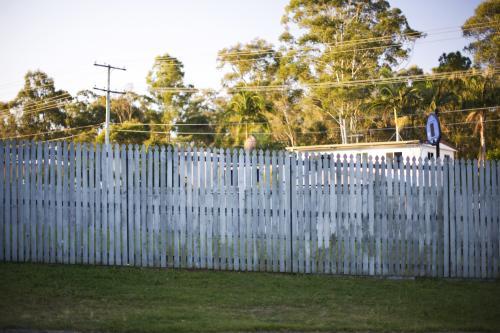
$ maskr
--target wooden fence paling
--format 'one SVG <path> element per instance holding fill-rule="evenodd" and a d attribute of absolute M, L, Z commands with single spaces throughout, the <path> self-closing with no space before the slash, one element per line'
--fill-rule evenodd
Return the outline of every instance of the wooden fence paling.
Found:
<path fill-rule="evenodd" d="M 36 163 L 34 162 L 36 159 L 36 145 L 31 141 L 30 144 L 26 143 L 29 147 L 29 157 L 26 161 L 26 168 L 28 173 L 27 182 L 27 186 L 29 186 L 28 194 L 25 199 L 28 201 L 26 212 L 29 212 L 29 219 L 26 224 L 26 239 L 25 241 L 27 246 L 25 256 L 28 261 L 36 262 L 36 207 L 35 203 L 36 197 L 35 189 L 36 177 Z M 13 164 L 11 168 L 12 175 L 11 184 L 12 185 L 11 189 L 12 211 L 11 215 L 12 237 L 12 254 L 14 262 L 18 260 L 17 256 L 18 250 L 16 245 L 17 241 L 17 201 L 16 184 L 18 180 L 18 176 L 16 172 L 18 163 L 16 161 L 18 152 L 16 148 L 17 144 L 13 142 L 12 146 L 13 150 L 11 150 L 12 154 L 11 156 Z"/>
<path fill-rule="evenodd" d="M 474 277 L 481 278 L 484 270 L 483 261 L 485 254 L 482 239 L 483 228 L 487 214 L 487 207 L 480 207 L 479 202 L 486 202 L 487 199 L 484 197 L 485 167 L 484 163 L 474 160 L 473 165 L 473 177 L 474 181 L 473 184 L 474 190 L 473 201 L 473 206 L 475 209 L 474 213 L 473 233 L 473 242 L 472 246 L 474 255 L 474 262 L 473 267 Z"/>
<path fill-rule="evenodd" d="M 42 190 L 43 174 L 43 159 L 42 155 L 43 151 L 42 144 L 43 143 L 39 142 L 36 145 L 37 155 L 36 168 L 35 173 L 36 171 L 36 215 L 37 217 L 35 222 L 36 234 L 35 233 L 36 241 L 36 262 L 43 262 L 43 241 L 42 237 L 44 217 L 43 216 L 43 194 Z M 18 184 L 22 183 L 22 172 L 20 163 L 18 163 Z M 18 231 L 22 230 L 19 228 L 20 224 L 18 222 Z M 18 208 L 20 201 L 18 196 Z"/>
<path fill-rule="evenodd" d="M 493 231 L 490 235 L 493 243 L 493 278 L 498 276 L 500 250 L 500 205 L 496 204 L 493 211 L 494 212 L 492 220 Z M 491 203 L 497 203 L 500 199 L 500 165 L 499 161 L 494 161 L 492 167 L 494 173 L 492 190 L 493 194 Z"/>
<path fill-rule="evenodd" d="M 376 275 L 488 278 L 498 278 L 499 252 L 499 164 L 495 162 L 422 160 L 405 161 L 326 155 L 255 151 L 207 149 L 109 146 L 67 143 L 12 142 L 2 141 L 0 147 L 0 261 L 18 261 L 201 268 L 235 270 Z"/>
<path fill-rule="evenodd" d="M 4 243 L 3 248 L 3 260 L 7 261 L 11 261 L 11 239 L 10 226 L 11 218 L 10 214 L 11 212 L 10 189 L 9 185 L 11 180 L 10 173 L 10 168 L 11 164 L 10 157 L 10 149 L 11 141 L 4 141 L 3 151 L 4 167 L 1 171 L 0 181 L 2 181 L 2 186 L 1 190 L 3 194 L 3 208 L 0 214 L 2 217 L 2 228 L 1 230 L 3 234 L 1 235 Z"/>
<path fill-rule="evenodd" d="M 430 164 L 429 174 L 430 178 L 430 218 L 429 220 L 430 224 L 430 255 L 431 261 L 430 265 L 431 269 L 431 275 L 436 278 L 437 274 L 437 242 L 438 238 L 437 235 L 438 231 L 437 230 L 439 222 L 437 210 L 437 199 L 438 201 L 436 190 L 437 175 L 438 171 L 436 169 L 435 159 L 431 157 Z"/>
<path fill-rule="evenodd" d="M 450 277 L 450 223 L 451 225 L 450 217 L 449 204 L 450 200 L 449 183 L 449 160 L 445 159 L 443 165 L 443 195 L 444 199 L 443 202 L 443 235 L 442 239 L 443 245 L 443 277 Z"/>
<path fill-rule="evenodd" d="M 168 235 L 167 226 L 167 203 L 166 199 L 167 179 L 167 174 L 166 170 L 167 166 L 166 153 L 165 147 L 161 147 L 160 154 L 160 161 L 159 172 L 160 170 L 159 206 L 160 211 L 159 230 L 160 234 L 159 237 L 160 267 L 167 267 L 167 233 Z M 133 228 L 129 228 L 129 230 L 133 230 Z M 130 244 L 134 243 L 129 241 Z M 132 188 L 130 191 L 132 192 Z"/>
<path fill-rule="evenodd" d="M 26 222 L 26 203 L 24 199 L 24 194 L 25 186 L 23 186 L 22 180 L 25 176 L 26 169 L 23 164 L 25 163 L 19 163 L 19 173 L 18 178 L 16 182 L 17 186 L 18 200 L 19 204 L 18 227 L 18 232 L 17 230 L 18 238 L 18 261 L 21 262 L 25 261 L 25 233 L 24 233 Z M 25 148 L 24 150 L 25 143 L 21 142 L 19 144 L 18 157 L 20 161 L 24 161 L 26 159 L 24 158 Z"/>
<path fill-rule="evenodd" d="M 9 222 L 11 234 L 7 236 L 11 236 L 11 255 L 12 261 L 19 261 L 19 257 L 18 254 L 20 249 L 18 249 L 19 242 L 18 241 L 19 232 L 18 221 L 18 183 L 20 178 L 18 174 L 19 167 L 19 163 L 16 161 L 18 157 L 19 152 L 17 143 L 13 142 L 11 146 L 11 175 L 10 184 L 7 185 L 10 187 L 11 210 L 10 215 L 11 218 Z M 36 257 L 30 256 L 27 257 L 36 262 Z M 30 233 L 33 229 L 31 226 L 32 220 L 30 220 L 30 226 L 29 224 Z M 30 177 L 32 173 L 30 164 Z M 36 254 L 35 249 L 32 253 Z M 30 196 L 30 206 L 31 204 L 31 198 Z"/>
<path fill-rule="evenodd" d="M 153 260 L 153 266 L 160 267 L 160 241 L 161 243 L 160 234 L 160 169 L 159 165 L 160 157 L 160 152 L 157 146 L 153 149 L 153 172 L 154 176 L 153 183 L 153 199 L 152 203 L 153 219 L 153 226 L 152 230 L 153 234 L 152 238 Z"/>
<path fill-rule="evenodd" d="M 82 201 L 82 221 L 81 225 L 82 231 L 82 264 L 88 264 L 88 251 L 89 247 L 88 240 L 89 233 L 88 226 L 88 215 L 89 195 L 88 191 L 89 185 L 88 162 L 88 153 L 87 144 L 82 144 L 82 181 L 81 185 Z"/>
<path fill-rule="evenodd" d="M 5 221 L 6 223 L 5 215 L 6 205 L 4 201 L 5 195 L 5 189 L 3 185 L 0 188 L 0 261 L 5 261 Z M 5 142 L 0 141 L 0 184 L 5 184 L 5 168 L 6 170 L 5 161 Z"/>
<path fill-rule="evenodd" d="M 107 260 L 110 265 L 115 265 L 115 197 L 114 165 L 114 155 L 115 149 L 110 145 L 106 146 L 107 153 L 106 160 L 106 164 L 105 168 L 107 172 L 106 176 L 107 194 L 107 207 L 105 208 L 107 212 L 107 229 L 104 234 L 105 242 L 107 249 Z"/>
<path fill-rule="evenodd" d="M 483 178 L 481 182 L 481 201 L 486 203 L 485 207 L 485 214 L 481 221 L 480 237 L 481 239 L 481 278 L 486 278 L 490 275 L 488 273 L 487 264 L 491 267 L 491 263 L 487 262 L 489 260 L 490 248 L 489 242 L 487 240 L 487 234 L 489 225 L 491 225 L 490 217 L 491 213 L 491 204 L 489 203 L 489 199 L 492 195 L 487 190 L 491 188 L 490 169 L 490 165 L 489 161 L 484 161 L 483 164 L 484 170 L 484 174 Z"/>

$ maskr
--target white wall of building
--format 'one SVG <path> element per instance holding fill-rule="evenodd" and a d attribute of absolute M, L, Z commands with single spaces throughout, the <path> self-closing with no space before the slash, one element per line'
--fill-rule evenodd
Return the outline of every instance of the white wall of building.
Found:
<path fill-rule="evenodd" d="M 420 158 L 424 159 L 431 155 L 436 158 L 436 147 L 426 144 L 417 144 L 415 145 L 405 145 L 401 147 L 375 147 L 377 146 L 355 148 L 351 147 L 347 148 L 336 148 L 331 150 L 311 151 L 307 151 L 310 153 L 329 154 L 340 155 L 342 158 L 345 154 L 348 158 L 352 155 L 355 159 L 358 155 L 363 155 L 375 157 L 395 157 L 395 153 L 401 153 L 403 160 L 416 158 L 416 159 Z M 441 158 L 447 157 L 453 159 L 455 151 L 447 145 L 441 144 L 440 147 L 440 154 Z"/>

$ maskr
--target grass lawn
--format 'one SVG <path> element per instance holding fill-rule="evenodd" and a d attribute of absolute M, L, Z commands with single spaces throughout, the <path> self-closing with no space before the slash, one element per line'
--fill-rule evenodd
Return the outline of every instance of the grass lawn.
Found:
<path fill-rule="evenodd" d="M 160 332 L 173 331 L 246 331 L 265 330 L 324 331 L 465 331 L 469 330 L 500 331 L 500 282 L 448 281 L 427 279 L 407 280 L 389 280 L 368 278 L 250 273 L 170 270 L 81 266 L 62 266 L 1 263 L 0 268 L 0 328 L 66 329 L 88 331 Z"/>

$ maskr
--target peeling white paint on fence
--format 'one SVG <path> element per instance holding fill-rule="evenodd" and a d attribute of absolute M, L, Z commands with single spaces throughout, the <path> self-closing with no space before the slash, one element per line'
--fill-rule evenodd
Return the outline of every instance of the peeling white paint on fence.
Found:
<path fill-rule="evenodd" d="M 16 262 L 75 263 L 89 264 L 200 268 L 224 270 L 315 273 L 362 275 L 494 278 L 499 277 L 500 163 L 496 161 L 424 160 L 395 161 L 377 157 L 359 160 L 344 156 L 300 154 L 278 151 L 255 151 L 251 153 L 236 150 L 132 146 L 0 141 L 0 261 Z"/>

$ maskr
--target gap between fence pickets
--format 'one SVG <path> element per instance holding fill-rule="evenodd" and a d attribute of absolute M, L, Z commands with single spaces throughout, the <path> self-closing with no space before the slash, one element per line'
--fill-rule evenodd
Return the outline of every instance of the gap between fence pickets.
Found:
<path fill-rule="evenodd" d="M 174 147 L 161 148 L 132 145 L 101 145 L 59 142 L 0 141 L 0 261 L 16 261 L 201 268 L 224 270 L 239 270 L 393 276 L 424 276 L 492 279 L 498 277 L 499 253 L 499 163 L 495 161 L 436 160 L 400 161 L 324 154 L 210 149 Z"/>

